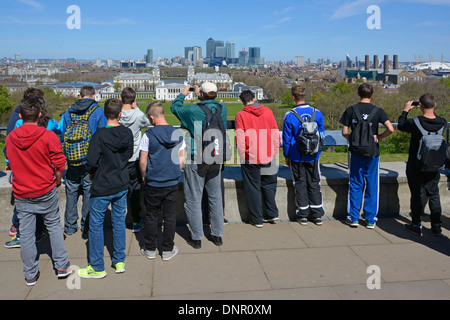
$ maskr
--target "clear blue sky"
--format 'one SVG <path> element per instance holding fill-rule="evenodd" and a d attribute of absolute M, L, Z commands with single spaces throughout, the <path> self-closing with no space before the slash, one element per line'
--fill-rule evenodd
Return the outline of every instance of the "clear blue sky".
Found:
<path fill-rule="evenodd" d="M 23 58 L 47 58 L 108 59 L 142 59 L 148 48 L 153 48 L 154 57 L 171 57 L 183 55 L 185 46 L 201 46 L 206 55 L 206 41 L 210 36 L 216 40 L 232 41 L 236 42 L 236 55 L 242 47 L 261 47 L 261 55 L 268 60 L 293 60 L 297 55 L 314 60 L 330 57 L 333 61 L 344 60 L 347 53 L 353 58 L 363 58 L 365 54 L 380 56 L 398 54 L 400 61 L 414 61 L 414 54 L 422 54 L 427 61 L 430 54 L 438 61 L 444 53 L 446 61 L 450 60 L 450 0 L 336 0 L 326 1 L 278 0 L 177 1 L 133 0 L 126 1 L 82 0 L 0 0 L 0 57 L 13 57 L 15 53 L 21 53 Z M 81 10 L 81 30 L 69 30 L 65 24 L 70 15 L 66 12 L 69 5 L 78 5 Z M 381 10 L 381 30 L 369 30 L 365 23 L 370 16 L 366 9 L 371 5 L 378 5 Z"/>

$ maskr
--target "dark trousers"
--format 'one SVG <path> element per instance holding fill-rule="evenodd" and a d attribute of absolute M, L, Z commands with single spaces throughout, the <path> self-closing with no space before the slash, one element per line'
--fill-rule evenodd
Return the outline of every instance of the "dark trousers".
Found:
<path fill-rule="evenodd" d="M 155 251 L 157 246 L 158 226 L 159 215 L 162 213 L 163 227 L 163 232 L 162 247 L 163 251 L 171 251 L 173 250 L 176 225 L 176 212 L 178 189 L 178 184 L 171 187 L 157 187 L 145 186 L 145 193 L 144 200 L 146 212 L 144 217 L 145 227 L 145 235 L 144 237 L 145 249 L 151 251 Z"/>
<path fill-rule="evenodd" d="M 408 163 L 406 169 L 406 174 L 411 194 L 411 199 L 410 204 L 412 224 L 421 224 L 421 216 L 424 212 L 424 208 L 426 204 L 424 201 L 424 196 L 428 197 L 431 223 L 440 223 L 442 210 L 441 207 L 439 189 L 440 172 L 423 172 L 416 168 L 415 166 Z"/>
<path fill-rule="evenodd" d="M 291 171 L 292 171 L 297 209 L 296 213 L 299 218 L 308 218 L 310 214 L 312 218 L 319 218 L 323 216 L 324 212 L 320 182 L 320 176 L 319 163 L 318 161 L 310 162 L 297 162 L 291 161 Z"/>
<path fill-rule="evenodd" d="M 139 160 L 128 163 L 129 179 L 127 198 L 128 198 L 128 211 L 131 215 L 132 220 L 134 223 L 138 223 L 142 220 L 141 213 L 141 183 L 142 179 L 139 167 Z"/>
<path fill-rule="evenodd" d="M 278 210 L 275 199 L 277 187 L 277 174 L 267 175 L 261 175 L 261 169 L 270 167 L 270 164 L 267 165 L 251 164 L 247 163 L 241 165 L 241 169 L 243 178 L 243 182 L 247 203 L 250 214 L 250 222 L 256 224 L 263 224 L 263 201 L 265 205 L 267 218 L 274 218 L 278 217 Z"/>

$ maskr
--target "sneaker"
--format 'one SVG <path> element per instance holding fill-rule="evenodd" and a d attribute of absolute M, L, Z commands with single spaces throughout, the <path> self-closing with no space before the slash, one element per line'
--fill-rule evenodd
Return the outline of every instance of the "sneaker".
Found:
<path fill-rule="evenodd" d="M 88 265 L 88 267 L 84 268 L 78 270 L 78 274 L 81 278 L 92 279 L 100 279 L 106 277 L 107 274 L 105 270 L 101 271 L 98 272 L 93 269 L 91 265 Z"/>
<path fill-rule="evenodd" d="M 219 236 L 217 236 L 211 235 L 210 238 L 213 243 L 217 246 L 219 246 L 223 245 L 223 241 L 221 237 Z"/>
<path fill-rule="evenodd" d="M 187 243 L 190 245 L 195 249 L 200 249 L 201 247 L 201 240 L 193 240 L 191 236 L 189 236 L 188 240 L 187 238 Z"/>
<path fill-rule="evenodd" d="M 229 223 L 229 222 L 225 217 L 224 219 L 224 225 L 228 225 Z"/>
<path fill-rule="evenodd" d="M 345 221 L 346 224 L 353 228 L 357 228 L 359 226 L 359 222 L 357 221 L 352 221 L 348 216 Z"/>
<path fill-rule="evenodd" d="M 406 229 L 417 235 L 422 236 L 422 225 L 414 224 L 406 224 L 404 225 Z"/>
<path fill-rule="evenodd" d="M 266 223 L 270 223 L 275 224 L 279 219 L 279 217 L 275 217 L 273 218 L 263 219 L 263 222 Z"/>
<path fill-rule="evenodd" d="M 156 251 L 153 251 L 147 250 L 143 248 L 140 249 L 141 254 L 145 256 L 146 258 L 151 259 L 155 259 L 156 255 Z"/>
<path fill-rule="evenodd" d="M 306 226 L 308 222 L 307 218 L 298 218 L 297 221 L 297 223 L 298 221 L 301 225 Z"/>
<path fill-rule="evenodd" d="M 39 279 L 40 274 L 39 270 L 37 274 L 37 275 L 31 279 L 25 279 L 27 287 L 28 286 L 34 286 L 36 284 L 38 277 Z"/>
<path fill-rule="evenodd" d="M 249 223 L 257 228 L 263 228 L 263 224 L 261 223 L 255 223 L 251 222 Z"/>
<path fill-rule="evenodd" d="M 70 265 L 70 260 L 65 267 L 61 269 L 57 270 L 57 275 L 58 279 L 62 279 L 68 276 L 72 273 L 72 269 Z"/>
<path fill-rule="evenodd" d="M 174 257 L 178 252 L 178 248 L 175 246 L 173 246 L 173 250 L 171 251 L 163 251 L 162 255 L 162 259 L 163 261 L 167 261 Z"/>
<path fill-rule="evenodd" d="M 433 234 L 436 235 L 440 235 L 442 232 L 441 223 L 431 223 L 431 229 Z"/>
<path fill-rule="evenodd" d="M 138 223 L 133 223 L 132 228 L 132 233 L 137 233 L 141 231 L 144 227 L 143 221 L 142 220 Z"/>
<path fill-rule="evenodd" d="M 125 271 L 125 263 L 123 262 L 118 262 L 114 264 L 114 266 L 116 270 L 115 272 L 118 273 L 124 273 Z"/>
<path fill-rule="evenodd" d="M 323 222 L 322 218 L 316 218 L 313 220 L 314 224 L 317 224 L 315 225 L 320 226 L 324 223 Z"/>
<path fill-rule="evenodd" d="M 366 228 L 369 229 L 374 229 L 376 224 L 375 222 L 371 223 L 372 222 L 366 222 Z"/>
<path fill-rule="evenodd" d="M 19 238 L 16 236 L 14 236 L 11 241 L 6 242 L 5 245 L 6 248 L 19 248 L 21 247 L 20 242 L 20 238 Z"/>
<path fill-rule="evenodd" d="M 9 236 L 13 237 L 17 235 L 17 230 L 15 226 L 13 225 L 11 225 L 9 232 Z"/>

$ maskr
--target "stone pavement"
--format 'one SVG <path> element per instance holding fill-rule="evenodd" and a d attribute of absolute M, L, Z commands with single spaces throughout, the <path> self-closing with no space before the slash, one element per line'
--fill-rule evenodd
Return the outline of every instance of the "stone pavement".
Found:
<path fill-rule="evenodd" d="M 280 222 L 276 224 L 265 224 L 261 230 L 244 223 L 225 225 L 224 246 L 217 247 L 205 238 L 199 251 L 186 244 L 188 229 L 184 226 L 178 227 L 175 242 L 179 249 L 179 254 L 169 261 L 163 261 L 159 255 L 155 260 L 148 260 L 140 254 L 139 246 L 143 233 L 134 234 L 127 230 L 127 246 L 126 273 L 116 274 L 111 266 L 110 252 L 112 244 L 111 230 L 105 229 L 105 262 L 107 277 L 99 280 L 80 279 L 74 275 L 64 280 L 57 280 L 52 266 L 48 239 L 43 240 L 38 246 L 40 253 L 40 278 L 34 287 L 27 287 L 24 281 L 19 249 L 0 248 L 0 299 L 34 300 L 49 299 L 81 299 L 85 300 L 104 299 L 147 299 L 170 300 L 250 300 L 254 301 L 306 299 L 311 300 L 339 300 L 368 299 L 403 300 L 450 299 L 450 216 L 443 216 L 443 236 L 432 236 L 429 222 L 424 222 L 424 236 L 419 237 L 406 231 L 402 225 L 410 220 L 403 216 L 381 219 L 374 230 L 365 229 L 363 221 L 358 229 L 351 228 L 339 220 L 326 219 L 321 227 L 310 222 L 306 227 L 294 222 Z M 65 239 L 72 266 L 86 267 L 87 240 L 82 239 L 81 234 L 77 233 Z M 0 233 L 0 240 L 4 243 L 10 239 L 7 233 Z M 380 288 L 370 290 L 367 283 L 373 286 L 380 284 Z M 377 267 L 368 270 L 371 265 Z"/>

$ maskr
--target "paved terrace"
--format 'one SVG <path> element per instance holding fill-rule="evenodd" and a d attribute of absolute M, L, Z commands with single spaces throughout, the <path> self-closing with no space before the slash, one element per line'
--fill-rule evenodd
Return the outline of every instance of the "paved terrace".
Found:
<path fill-rule="evenodd" d="M 239 172 L 234 168 L 225 170 L 226 217 L 231 221 L 225 227 L 224 244 L 220 248 L 204 238 L 201 250 L 195 250 L 185 242 L 189 232 L 183 221 L 182 208 L 179 213 L 181 223 L 177 230 L 175 241 L 180 253 L 169 261 L 162 261 L 160 256 L 151 261 L 140 254 L 143 233 L 134 234 L 127 230 L 126 273 L 116 275 L 111 265 L 112 235 L 108 225 L 105 229 L 105 262 L 107 277 L 100 280 L 80 279 L 75 276 L 65 280 L 57 280 L 53 269 L 48 238 L 38 244 L 41 275 L 35 287 L 27 287 L 24 281 L 19 249 L 0 248 L 0 286 L 9 290 L 0 290 L 0 299 L 147 299 L 180 300 L 180 306 L 185 306 L 185 300 L 288 300 L 302 299 L 321 300 L 379 299 L 392 300 L 415 299 L 450 299 L 450 222 L 445 175 L 441 181 L 441 195 L 447 214 L 443 216 L 443 235 L 435 236 L 431 233 L 429 220 L 425 217 L 423 238 L 410 233 L 402 226 L 410 221 L 407 212 L 408 194 L 401 192 L 404 187 L 404 163 L 387 164 L 382 163 L 382 194 L 380 201 L 387 204 L 380 207 L 382 217 L 374 230 L 365 229 L 363 221 L 358 229 L 350 228 L 339 219 L 346 215 L 341 203 L 346 203 L 346 165 L 322 165 L 324 197 L 331 199 L 326 206 L 327 213 L 323 226 L 317 226 L 312 223 L 302 226 L 292 220 L 291 205 L 287 205 L 293 198 L 287 168 L 281 168 L 279 175 L 279 201 L 281 222 L 274 224 L 265 224 L 261 230 L 246 223 L 245 203 L 240 189 Z M 87 262 L 87 242 L 79 232 L 65 239 L 72 266 L 86 267 Z M 5 183 L 3 189 L 2 215 L 10 219 L 11 209 L 6 200 L 10 187 Z M 379 274 L 380 289 L 369 289 L 367 283 L 376 285 Z M 7 232 L 2 232 L 0 238 L 3 243 L 10 239 Z M 378 267 L 379 273 L 367 272 L 370 266 Z M 61 188 L 61 202 L 64 203 L 64 194 Z M 387 187 L 389 195 L 382 195 Z M 11 225 L 6 218 L 4 225 Z"/>

